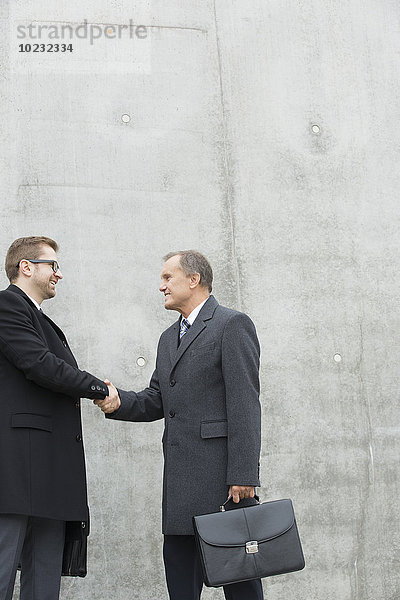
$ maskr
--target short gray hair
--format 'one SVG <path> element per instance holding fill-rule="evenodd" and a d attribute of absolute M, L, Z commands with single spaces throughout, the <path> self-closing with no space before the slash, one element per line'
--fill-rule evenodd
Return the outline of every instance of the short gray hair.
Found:
<path fill-rule="evenodd" d="M 186 250 L 184 251 L 178 251 L 169 253 L 163 257 L 164 262 L 165 262 L 174 256 L 180 256 L 180 267 L 187 276 L 197 273 L 200 275 L 200 285 L 207 288 L 211 294 L 212 289 L 213 273 L 211 265 L 205 256 L 196 250 Z"/>

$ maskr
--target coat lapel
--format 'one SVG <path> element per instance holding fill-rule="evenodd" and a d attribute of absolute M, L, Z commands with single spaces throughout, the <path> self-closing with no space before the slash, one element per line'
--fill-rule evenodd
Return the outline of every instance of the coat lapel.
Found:
<path fill-rule="evenodd" d="M 67 341 L 65 336 L 63 332 L 57 325 L 46 313 L 42 312 L 41 314 L 49 323 L 53 328 L 62 341 L 66 343 L 67 345 Z"/>
<path fill-rule="evenodd" d="M 172 356 L 171 371 L 175 368 L 180 359 L 194 341 L 207 326 L 207 321 L 211 319 L 218 304 L 218 303 L 212 294 L 205 303 L 199 313 L 193 324 L 185 335 L 182 337 L 180 345 L 175 350 L 175 354 L 172 350 Z M 174 330 L 175 338 L 174 336 L 175 344 L 177 343 L 180 318 L 175 325 Z"/>
<path fill-rule="evenodd" d="M 167 343 L 169 350 L 170 364 L 173 365 L 175 360 L 178 347 L 178 333 L 180 325 L 180 319 L 175 322 L 169 331 L 169 339 Z"/>

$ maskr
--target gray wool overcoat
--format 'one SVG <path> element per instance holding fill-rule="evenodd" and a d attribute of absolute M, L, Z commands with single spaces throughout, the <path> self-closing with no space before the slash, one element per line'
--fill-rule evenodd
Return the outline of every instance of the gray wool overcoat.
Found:
<path fill-rule="evenodd" d="M 128 421 L 153 421 L 164 418 L 165 426 L 163 437 L 164 465 L 163 492 L 163 533 L 170 535 L 193 535 L 192 519 L 193 515 L 215 512 L 226 499 L 229 485 L 259 485 L 260 423 L 259 382 L 259 345 L 254 325 L 248 315 L 219 305 L 214 297 L 210 296 L 178 347 L 180 319 L 164 331 L 159 340 L 155 370 L 152 376 L 149 387 L 140 392 L 118 390 L 122 406 L 107 418 Z"/>

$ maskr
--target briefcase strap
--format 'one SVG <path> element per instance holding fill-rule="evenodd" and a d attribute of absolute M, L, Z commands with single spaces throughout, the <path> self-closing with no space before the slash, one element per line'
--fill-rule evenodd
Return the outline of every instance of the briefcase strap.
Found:
<path fill-rule="evenodd" d="M 226 504 L 232 499 L 232 495 L 229 495 L 227 499 L 220 507 L 220 512 L 225 512 L 226 509 L 225 508 Z M 254 497 L 253 497 L 257 504 L 260 504 L 260 500 L 259 496 L 255 494 Z"/>

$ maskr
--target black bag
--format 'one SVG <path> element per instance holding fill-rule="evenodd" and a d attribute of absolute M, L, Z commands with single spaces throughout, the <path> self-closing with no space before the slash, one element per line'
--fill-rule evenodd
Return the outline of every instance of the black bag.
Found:
<path fill-rule="evenodd" d="M 77 577 L 85 577 L 87 573 L 87 540 L 89 533 L 89 522 L 66 521 L 66 528 L 62 570 L 62 575 Z"/>
<path fill-rule="evenodd" d="M 202 566 L 205 584 L 210 587 L 217 587 L 238 582 L 291 572 L 304 569 L 305 563 L 291 500 L 284 499 L 226 511 L 223 504 L 220 512 L 193 517 L 193 524 Z"/>

